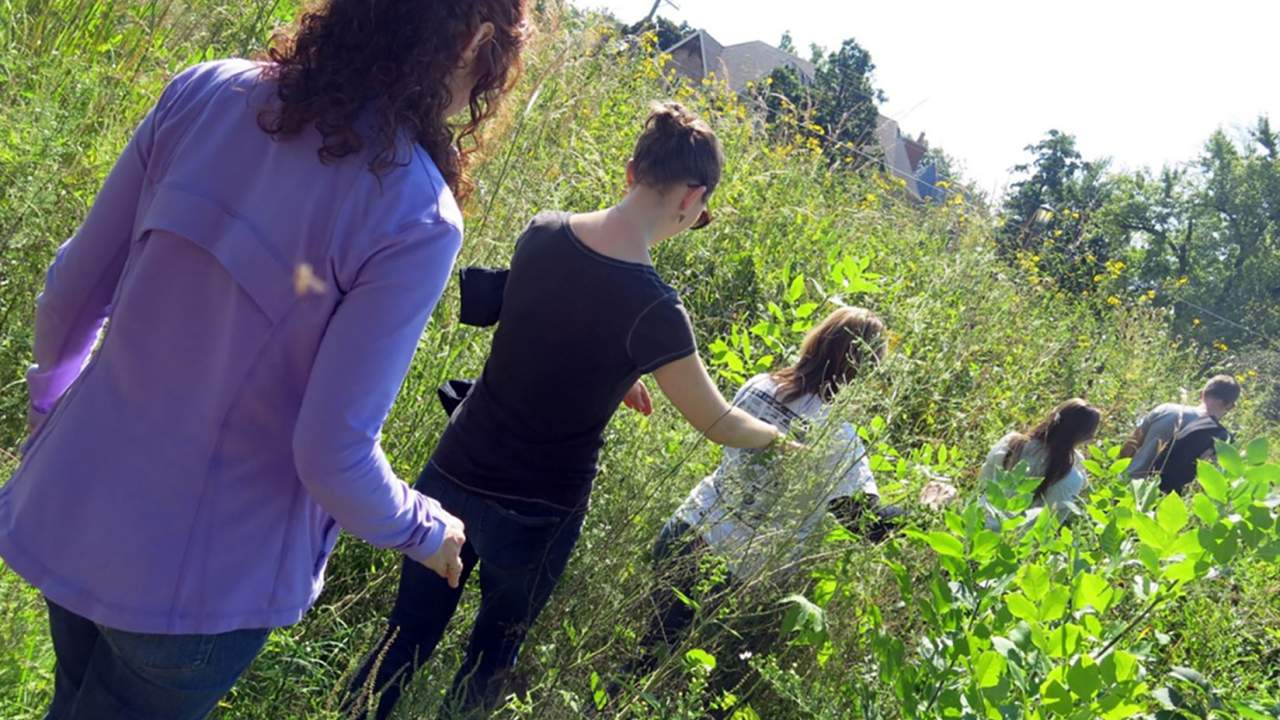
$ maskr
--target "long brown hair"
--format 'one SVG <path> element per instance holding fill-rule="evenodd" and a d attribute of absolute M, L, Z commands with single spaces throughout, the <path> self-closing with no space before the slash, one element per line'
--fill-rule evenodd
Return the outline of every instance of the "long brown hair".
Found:
<path fill-rule="evenodd" d="M 1074 454 L 1076 446 L 1092 438 L 1100 423 L 1101 413 L 1081 398 L 1072 398 L 1058 405 L 1051 414 L 1026 434 L 1018 434 L 1012 441 L 1004 462 L 1004 469 L 1009 470 L 1017 465 L 1028 442 L 1034 439 L 1042 443 L 1046 448 L 1048 459 L 1043 480 L 1035 490 L 1034 498 L 1041 499 L 1048 488 L 1066 476 L 1074 464 Z"/>
<path fill-rule="evenodd" d="M 884 355 L 884 346 L 881 337 L 885 329 L 883 321 L 871 311 L 864 308 L 847 306 L 836 309 L 807 334 L 802 344 L 798 361 L 793 365 L 773 373 L 772 377 L 779 387 L 777 398 L 786 403 L 809 394 L 818 394 L 824 402 L 835 397 L 842 386 L 853 379 L 864 362 L 878 362 Z"/>
<path fill-rule="evenodd" d="M 396 150 L 402 132 L 425 149 L 461 202 L 471 188 L 465 172 L 469 155 L 479 147 L 477 128 L 495 112 L 499 99 L 510 89 L 520 70 L 520 55 L 527 33 L 524 0 L 322 0 L 302 13 L 293 31 L 275 36 L 265 58 L 270 62 L 263 76 L 276 82 L 279 105 L 261 112 L 258 125 L 274 137 L 290 137 L 314 125 L 324 139 L 318 152 L 321 162 L 330 163 L 369 148 L 371 155 L 369 170 L 380 175 L 405 162 Z M 469 98 L 469 120 L 455 132 L 444 115 L 452 100 L 446 79 L 458 64 L 467 44 L 484 21 L 494 24 L 494 37 L 480 48 L 474 68 L 476 81 Z M 371 130 L 362 135 L 356 120 L 369 109 L 374 114 Z"/>
<path fill-rule="evenodd" d="M 706 197 L 710 197 L 720 180 L 724 163 L 723 150 L 712 129 L 692 112 L 679 103 L 669 101 L 653 104 L 632 154 L 632 169 L 637 183 L 651 187 L 660 188 L 679 183 L 696 183 L 707 188 Z"/>

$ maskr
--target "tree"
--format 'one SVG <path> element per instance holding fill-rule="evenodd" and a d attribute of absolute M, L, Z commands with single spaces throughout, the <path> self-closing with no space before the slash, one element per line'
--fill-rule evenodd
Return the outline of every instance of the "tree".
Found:
<path fill-rule="evenodd" d="M 878 117 L 878 104 L 886 101 L 884 93 L 873 85 L 872 74 L 875 68 L 869 53 L 851 38 L 843 42 L 840 49 L 827 55 L 817 67 L 814 85 L 816 98 L 814 119 L 826 132 L 829 146 L 841 154 L 855 155 L 852 150 L 859 150 L 874 139 Z"/>
<path fill-rule="evenodd" d="M 783 32 L 778 45 L 778 49 L 790 54 L 794 55 L 796 50 L 794 44 L 791 32 L 788 30 Z"/>
<path fill-rule="evenodd" d="M 776 68 L 769 77 L 765 104 L 770 121 L 776 122 L 787 112 L 798 114 L 803 121 L 800 126 L 816 125 L 821 128 L 819 135 L 828 153 L 834 158 L 857 159 L 860 163 L 866 146 L 874 140 L 878 114 L 878 104 L 885 101 L 885 94 L 873 84 L 874 64 L 869 53 L 852 38 L 844 41 L 838 51 L 827 53 L 815 45 L 813 49 L 816 71 L 811 83 L 805 83 L 794 68 L 787 66 Z M 783 41 L 791 40 L 788 32 Z"/>
<path fill-rule="evenodd" d="M 1110 271 L 1114 247 L 1100 228 L 1095 216 L 1109 200 L 1115 188 L 1106 174 L 1107 161 L 1085 161 L 1077 149 L 1074 136 L 1052 129 L 1043 140 L 1025 149 L 1034 155 L 1032 162 L 1015 166 L 1014 172 L 1025 176 L 1012 185 L 1002 209 L 1003 230 L 996 236 L 1000 251 L 1006 258 L 1033 265 L 1038 273 L 1049 278 L 1065 289 L 1082 293 L 1096 284 L 1095 278 Z"/>
<path fill-rule="evenodd" d="M 1280 417 L 1280 382 L 1273 374 L 1280 361 L 1280 237 L 1280 139 L 1263 116 L 1237 140 L 1218 130 L 1209 137 L 1198 159 L 1181 167 L 1104 175 L 1105 163 L 1087 162 L 1077 153 L 1072 136 L 1054 132 L 1030 149 L 1034 161 L 1016 169 L 1027 176 L 1014 185 L 1003 206 L 1004 228 L 998 239 L 1003 255 L 1024 262 L 1034 257 L 1038 268 L 1064 287 L 1081 290 L 1089 285 L 1085 277 L 1089 271 L 1102 301 L 1149 303 L 1166 307 L 1176 333 L 1198 342 L 1209 354 L 1206 363 L 1217 364 L 1216 355 L 1231 351 L 1240 372 L 1270 378 L 1270 412 Z M 1044 223 L 1036 222 L 1035 210 L 1042 205 L 1052 206 L 1056 213 Z M 1086 264 L 1072 268 L 1081 258 L 1072 237 L 1080 237 Z"/>
<path fill-rule="evenodd" d="M 646 18 L 634 24 L 624 27 L 622 31 L 624 35 L 638 35 L 644 32 L 654 32 L 657 38 L 657 48 L 664 50 L 670 48 L 696 31 L 684 21 L 678 24 L 662 16 L 657 16 L 652 18 Z"/>

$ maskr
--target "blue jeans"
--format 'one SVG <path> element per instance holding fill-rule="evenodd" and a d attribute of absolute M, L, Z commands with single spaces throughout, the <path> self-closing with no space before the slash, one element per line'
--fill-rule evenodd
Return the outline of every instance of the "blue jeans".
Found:
<path fill-rule="evenodd" d="M 580 533 L 584 512 L 559 511 L 537 502 L 494 498 L 469 491 L 445 476 L 430 462 L 414 486 L 465 522 L 467 540 L 462 550 L 464 569 L 458 589 L 450 588 L 446 581 L 420 564 L 405 558 L 397 598 L 384 635 L 350 683 L 343 705 L 348 713 L 362 718 L 374 704 L 378 720 L 388 718 L 406 684 L 431 655 L 445 631 L 473 569 L 478 565 L 481 596 L 479 609 L 462 666 L 458 669 L 440 715 L 444 718 L 485 716 L 497 705 L 526 633 L 545 605 L 566 566 Z"/>
<path fill-rule="evenodd" d="M 56 657 L 54 695 L 45 720 L 199 720 L 207 716 L 258 654 L 270 633 L 268 629 L 239 630 L 215 635 L 167 635 L 132 633 L 101 626 L 48 601 L 50 629 Z"/>
<path fill-rule="evenodd" d="M 689 524 L 673 516 L 661 529 L 652 551 L 653 565 L 657 583 L 650 593 L 650 602 L 653 610 L 648 629 L 640 641 L 641 658 L 627 666 L 627 673 L 635 675 L 649 673 L 656 664 L 658 648 L 673 648 L 686 636 L 697 614 L 696 609 L 680 599 L 678 593 L 699 602 L 710 600 L 733 587 L 734 579 L 729 573 L 721 580 L 712 584 L 705 596 L 698 597 L 697 588 L 704 578 L 701 560 L 713 551 L 701 536 L 693 532 Z"/>

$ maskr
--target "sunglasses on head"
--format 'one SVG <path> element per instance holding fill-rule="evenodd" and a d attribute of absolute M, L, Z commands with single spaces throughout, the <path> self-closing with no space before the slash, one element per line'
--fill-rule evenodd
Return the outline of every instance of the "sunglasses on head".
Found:
<path fill-rule="evenodd" d="M 708 208 L 704 206 L 697 219 L 688 229 L 695 230 L 701 229 L 710 224 L 713 218 Z M 688 187 L 693 188 L 704 187 L 706 183 L 689 183 Z"/>

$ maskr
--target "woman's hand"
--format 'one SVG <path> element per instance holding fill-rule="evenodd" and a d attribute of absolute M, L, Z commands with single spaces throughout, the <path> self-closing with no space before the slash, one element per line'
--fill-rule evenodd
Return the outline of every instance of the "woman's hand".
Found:
<path fill-rule="evenodd" d="M 450 587 L 455 589 L 459 587 L 463 567 L 460 552 L 466 541 L 463 522 L 449 514 L 443 519 L 446 524 L 444 539 L 439 549 L 423 561 L 423 565 L 434 572 L 447 581 Z"/>
<path fill-rule="evenodd" d="M 806 450 L 809 447 L 790 438 L 784 433 L 779 432 L 775 438 L 767 448 L 780 453 L 785 454 Z"/>
<path fill-rule="evenodd" d="M 651 398 L 645 385 L 642 380 L 637 380 L 624 397 L 623 404 L 627 407 L 646 416 L 652 415 L 652 403 Z"/>

